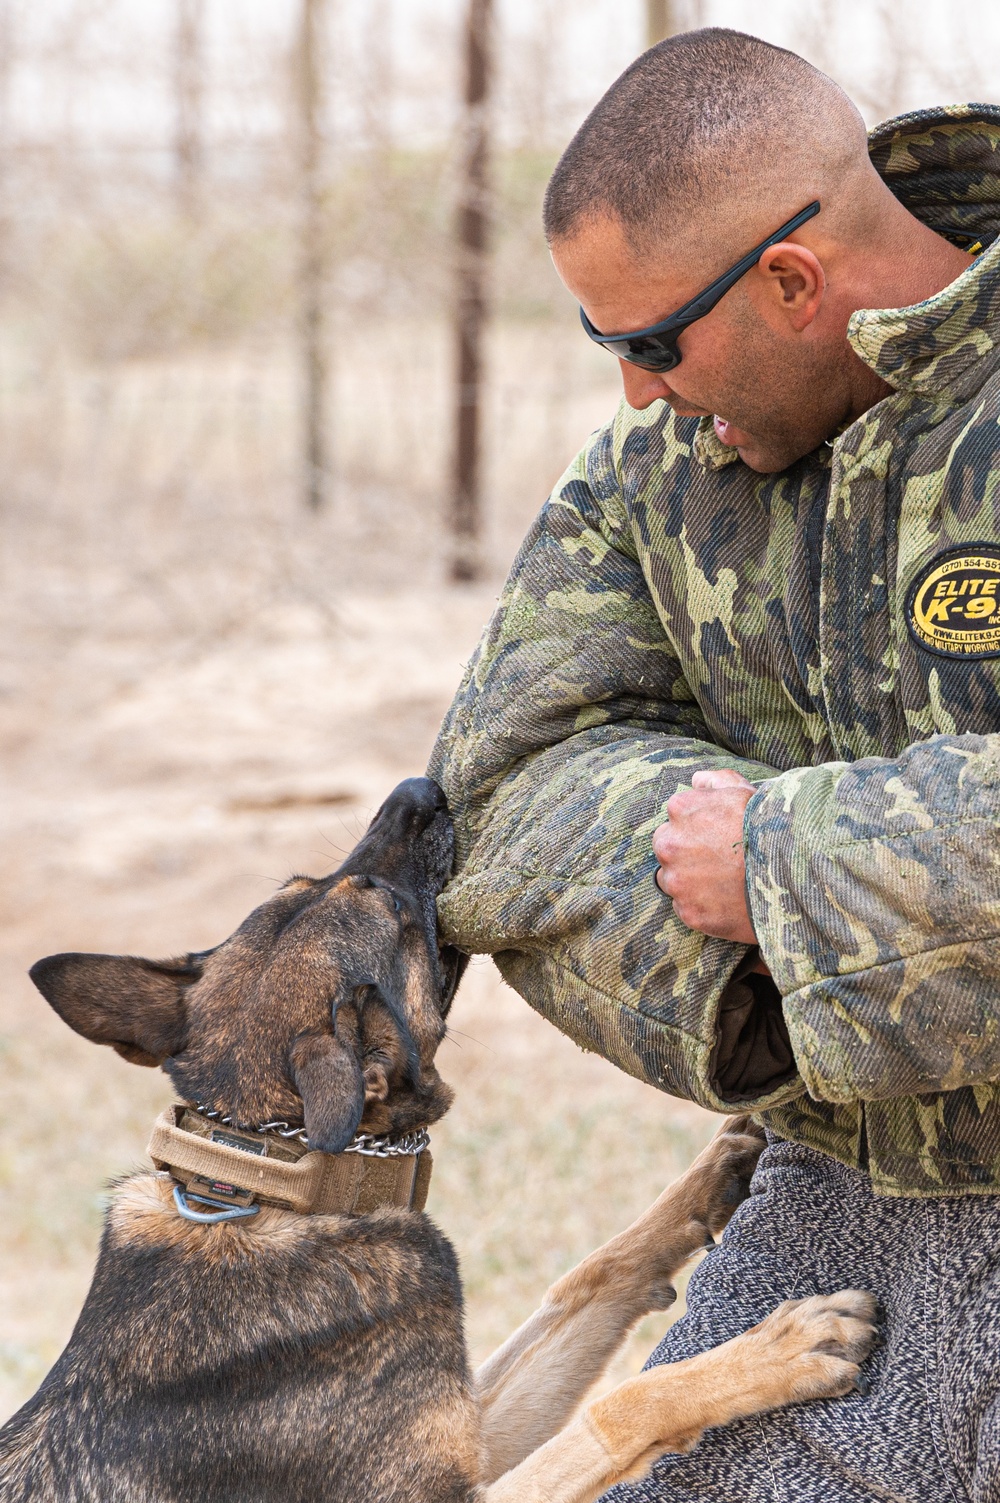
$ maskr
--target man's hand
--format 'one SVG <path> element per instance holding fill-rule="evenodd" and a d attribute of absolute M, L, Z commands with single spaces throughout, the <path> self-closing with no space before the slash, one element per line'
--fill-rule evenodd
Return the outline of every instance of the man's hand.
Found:
<path fill-rule="evenodd" d="M 676 914 L 688 927 L 711 936 L 746 944 L 756 944 L 756 936 L 746 907 L 743 826 L 745 809 L 756 788 L 734 770 L 700 771 L 693 775 L 691 789 L 675 793 L 666 804 L 669 821 L 654 831 L 653 849 L 660 866 L 656 879 L 662 891 L 672 898 Z"/>

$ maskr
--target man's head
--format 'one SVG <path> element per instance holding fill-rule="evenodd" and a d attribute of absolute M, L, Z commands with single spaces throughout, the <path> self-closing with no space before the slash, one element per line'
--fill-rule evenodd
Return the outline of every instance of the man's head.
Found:
<path fill-rule="evenodd" d="M 626 398 L 639 409 L 665 399 L 681 414 L 713 414 L 718 432 L 755 470 L 778 471 L 811 450 L 882 397 L 888 389 L 857 358 L 845 338 L 848 317 L 859 306 L 908 304 L 949 283 L 965 263 L 963 254 L 922 225 L 899 204 L 870 164 L 864 121 L 840 87 L 797 55 L 737 32 L 711 28 L 674 37 L 643 54 L 606 93 L 568 146 L 549 183 L 544 226 L 558 272 L 595 327 L 607 335 L 641 329 L 665 319 L 815 199 L 822 211 L 767 251 L 710 313 L 679 336 L 680 365 L 661 375 L 622 361 Z"/>

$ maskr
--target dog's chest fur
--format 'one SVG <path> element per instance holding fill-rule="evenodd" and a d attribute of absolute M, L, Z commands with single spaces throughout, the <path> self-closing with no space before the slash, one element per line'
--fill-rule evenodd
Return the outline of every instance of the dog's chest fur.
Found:
<path fill-rule="evenodd" d="M 390 1209 L 362 1217 L 304 1217 L 266 1208 L 249 1224 L 195 1227 L 175 1216 L 165 1179 L 143 1174 L 122 1184 L 109 1211 L 94 1281 L 69 1345 L 34 1398 L 1 1431 L 0 1495 L 6 1503 L 139 1500 L 149 1503 L 196 1496 L 204 1503 L 313 1503 L 323 1498 L 353 1496 L 371 1503 L 466 1503 L 475 1497 L 478 1460 L 477 1418 L 462 1331 L 462 1300 L 455 1255 L 449 1243 L 424 1216 Z M 100 1445 L 88 1446 L 83 1435 L 93 1425 L 101 1430 Z"/>

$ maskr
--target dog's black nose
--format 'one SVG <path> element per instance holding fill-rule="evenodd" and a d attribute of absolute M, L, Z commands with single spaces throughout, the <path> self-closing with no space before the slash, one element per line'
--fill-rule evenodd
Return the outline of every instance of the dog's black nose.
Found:
<path fill-rule="evenodd" d="M 406 886 L 415 891 L 424 888 L 437 894 L 450 874 L 453 850 L 451 824 L 444 795 L 438 785 L 428 777 L 406 779 L 392 791 L 373 819 L 367 832 L 340 868 L 337 875 L 361 873 Z"/>
<path fill-rule="evenodd" d="M 431 823 L 435 816 L 446 809 L 445 795 L 435 781 L 426 777 L 415 777 L 403 781 L 389 795 L 376 818 L 385 815 L 405 820 L 411 827 L 412 833 L 419 834 Z"/>

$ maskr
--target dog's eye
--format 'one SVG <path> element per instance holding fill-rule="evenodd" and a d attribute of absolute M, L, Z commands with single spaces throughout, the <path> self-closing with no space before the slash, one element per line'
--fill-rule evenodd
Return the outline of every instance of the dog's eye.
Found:
<path fill-rule="evenodd" d="M 393 895 L 393 901 L 394 909 L 397 914 L 401 914 L 403 911 L 403 907 L 397 896 Z"/>

